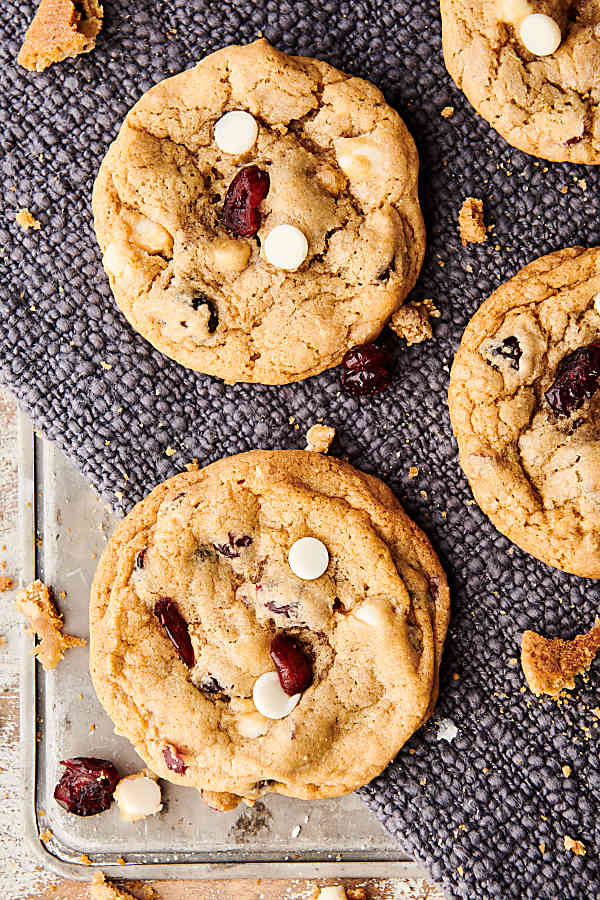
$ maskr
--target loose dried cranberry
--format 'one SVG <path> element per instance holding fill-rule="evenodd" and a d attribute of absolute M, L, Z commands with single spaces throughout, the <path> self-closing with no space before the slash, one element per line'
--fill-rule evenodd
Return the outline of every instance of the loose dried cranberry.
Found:
<path fill-rule="evenodd" d="M 139 569 L 143 569 L 145 565 L 145 560 L 147 552 L 147 548 L 143 548 L 136 556 L 135 561 L 135 566 Z"/>
<path fill-rule="evenodd" d="M 207 326 L 208 332 L 211 334 L 215 332 L 219 323 L 219 319 L 216 304 L 209 296 L 202 292 L 198 292 L 192 299 L 192 305 L 194 310 L 198 310 L 199 306 L 206 305 L 209 311 L 209 316 Z"/>
<path fill-rule="evenodd" d="M 513 336 L 509 336 L 503 340 L 501 344 L 490 351 L 493 356 L 498 356 L 510 361 L 511 368 L 518 370 L 520 359 L 522 355 L 522 351 L 517 338 Z"/>
<path fill-rule="evenodd" d="M 270 186 L 270 179 L 268 173 L 253 165 L 242 169 L 236 174 L 229 187 L 225 198 L 222 217 L 223 223 L 227 229 L 235 235 L 241 237 L 252 237 L 256 235 L 260 227 L 261 219 L 259 208 L 260 204 L 267 194 Z"/>
<path fill-rule="evenodd" d="M 179 751 L 172 744 L 167 744 L 163 749 L 163 757 L 168 768 L 178 774 L 184 775 L 187 769 L 187 768 Z"/>
<path fill-rule="evenodd" d="M 176 602 L 169 598 L 161 598 L 154 607 L 154 612 L 176 650 L 180 659 L 188 668 L 192 668 L 195 663 L 194 651 L 186 622 L 179 611 Z"/>
<path fill-rule="evenodd" d="M 383 349 L 375 343 L 359 345 L 353 348 L 346 353 L 342 361 L 344 369 L 341 380 L 343 388 L 349 393 L 355 396 L 365 396 L 377 393 L 388 387 L 392 379 L 392 375 L 388 368 L 388 362 L 387 355 Z"/>
<path fill-rule="evenodd" d="M 556 416 L 568 416 L 575 410 L 581 407 L 585 401 L 593 396 L 600 386 L 600 341 L 578 349 L 564 357 L 557 368 L 556 379 L 545 395 L 548 402 Z"/>
<path fill-rule="evenodd" d="M 252 544 L 252 538 L 247 535 L 242 536 L 236 540 L 230 531 L 228 535 L 229 543 L 227 544 L 213 544 L 216 550 L 225 557 L 230 559 L 239 558 L 240 554 L 239 550 L 242 548 L 246 548 Z"/>
<path fill-rule="evenodd" d="M 299 643 L 296 639 L 283 633 L 278 633 L 271 643 L 270 652 L 278 673 L 282 689 L 290 696 L 302 692 L 308 688 L 313 680 L 313 675 L 311 665 Z"/>
<path fill-rule="evenodd" d="M 66 768 L 54 791 L 54 797 L 59 804 L 69 812 L 79 816 L 95 815 L 108 809 L 112 803 L 114 791 L 119 780 L 118 771 L 112 763 L 103 759 L 84 757 L 76 757 L 61 762 Z"/>

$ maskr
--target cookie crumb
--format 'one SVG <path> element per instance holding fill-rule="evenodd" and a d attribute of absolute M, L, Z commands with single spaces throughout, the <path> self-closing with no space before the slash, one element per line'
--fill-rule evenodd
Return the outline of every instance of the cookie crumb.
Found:
<path fill-rule="evenodd" d="M 165 451 L 165 455 L 168 457 L 171 457 L 176 454 L 177 450 L 171 447 L 172 446 L 168 446 Z"/>
<path fill-rule="evenodd" d="M 87 854 L 83 853 L 82 853 L 80 857 L 79 856 L 80 861 L 83 865 L 90 866 L 92 865 L 92 861 Z"/>
<path fill-rule="evenodd" d="M 314 424 L 308 431 L 306 435 L 306 441 L 307 443 L 306 450 L 316 452 L 327 453 L 335 437 L 335 429 L 330 426 L 319 424 Z"/>
<path fill-rule="evenodd" d="M 240 802 L 241 798 L 237 795 L 226 792 L 216 792 L 204 789 L 200 791 L 202 798 L 207 805 L 213 809 L 224 812 L 237 808 Z"/>
<path fill-rule="evenodd" d="M 135 900 L 132 895 L 115 885 L 111 882 L 107 881 L 102 871 L 97 871 L 94 875 L 90 888 L 90 894 L 91 900 Z"/>
<path fill-rule="evenodd" d="M 18 64 L 31 71 L 41 72 L 53 63 L 91 51 L 95 47 L 96 38 L 102 27 L 103 19 L 103 6 L 96 0 L 81 0 L 77 3 L 72 0 L 41 0 L 36 13 L 27 31 L 17 59 Z"/>
<path fill-rule="evenodd" d="M 195 458 L 193 460 L 185 465 L 185 469 L 189 472 L 190 471 L 199 471 L 199 465 L 198 460 L 199 459 Z"/>
<path fill-rule="evenodd" d="M 538 846 L 542 855 L 545 853 L 546 847 L 544 842 L 540 842 Z"/>
<path fill-rule="evenodd" d="M 343 886 L 339 885 L 333 885 L 315 889 L 317 890 L 316 894 L 314 896 L 314 900 L 348 900 L 348 897 Z"/>
<path fill-rule="evenodd" d="M 31 626 L 27 631 L 32 634 L 36 633 L 40 642 L 34 650 L 34 655 L 37 656 L 45 670 L 53 669 L 63 657 L 65 651 L 71 647 L 85 645 L 85 640 L 63 633 L 63 621 L 52 599 L 49 588 L 39 579 L 28 586 L 18 591 L 14 605 L 29 621 Z"/>
<path fill-rule="evenodd" d="M 450 719 L 443 719 L 438 722 L 437 741 L 441 741 L 444 740 L 450 743 L 454 740 L 458 733 L 458 729 L 454 722 Z"/>
<path fill-rule="evenodd" d="M 581 674 L 589 668 L 600 647 L 600 622 L 587 633 L 578 635 L 573 640 L 565 641 L 559 638 L 546 638 L 532 631 L 525 631 L 522 638 L 521 665 L 530 689 L 537 695 L 544 694 L 557 697 L 563 689 L 572 689 L 575 685 L 574 676 Z"/>
<path fill-rule="evenodd" d="M 47 842 L 50 840 L 53 834 L 51 830 L 47 828 L 44 831 L 40 832 L 39 836 L 42 841 Z"/>
<path fill-rule="evenodd" d="M 389 323 L 390 328 L 401 338 L 405 339 L 408 346 L 428 340 L 432 337 L 431 318 L 439 318 L 441 314 L 435 305 L 433 299 L 427 298 L 421 301 L 413 301 L 403 305 L 392 317 Z"/>
<path fill-rule="evenodd" d="M 469 197 L 464 200 L 459 213 L 458 220 L 460 235 L 463 246 L 465 246 L 469 243 L 481 243 L 487 241 L 487 234 L 484 221 L 482 200 L 473 197 Z"/>
<path fill-rule="evenodd" d="M 41 224 L 26 207 L 17 212 L 15 217 L 17 223 L 22 229 L 26 231 L 31 229 L 38 230 L 41 228 Z"/>
<path fill-rule="evenodd" d="M 0 577 L 0 593 L 6 592 L 12 589 L 14 583 L 12 578 L 2 575 Z"/>
<path fill-rule="evenodd" d="M 419 473 L 419 469 L 415 466 L 411 466 L 409 469 L 409 473 L 408 474 L 410 479 L 413 479 L 417 477 Z"/>
<path fill-rule="evenodd" d="M 453 106 L 445 106 L 441 111 L 441 116 L 447 119 L 452 117 L 454 115 L 455 109 Z"/>
<path fill-rule="evenodd" d="M 563 765 L 562 768 L 562 772 L 565 778 L 569 778 L 572 773 L 572 768 L 568 765 Z"/>
<path fill-rule="evenodd" d="M 586 850 L 582 842 L 578 840 L 575 840 L 568 835 L 564 835 L 564 846 L 566 851 L 572 851 L 575 855 L 579 855 L 581 856 L 586 855 Z"/>

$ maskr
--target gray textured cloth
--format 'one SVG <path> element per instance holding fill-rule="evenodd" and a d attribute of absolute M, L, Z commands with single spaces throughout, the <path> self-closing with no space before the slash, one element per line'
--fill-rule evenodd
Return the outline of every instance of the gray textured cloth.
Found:
<path fill-rule="evenodd" d="M 447 371 L 466 321 L 492 289 L 535 256 L 570 244 L 600 244 L 599 169 L 545 164 L 509 148 L 473 111 L 452 84 L 443 67 L 438 6 L 436 0 L 252 2 L 119 2 L 106 0 L 106 23 L 94 53 L 31 76 L 14 62 L 35 3 L 7 0 L 3 6 L 0 107 L 2 159 L 0 375 L 41 429 L 60 445 L 111 503 L 122 490 L 124 511 L 194 456 L 202 463 L 255 447 L 302 447 L 306 427 L 321 417 L 339 430 L 336 450 L 388 482 L 430 536 L 451 577 L 454 608 L 444 661 L 437 717 L 451 717 L 459 731 L 453 743 L 438 741 L 434 722 L 423 728 L 392 766 L 362 793 L 389 829 L 445 883 L 449 896 L 468 898 L 589 898 L 598 896 L 600 832 L 596 797 L 600 784 L 597 729 L 597 670 L 588 685 L 581 683 L 566 706 L 538 702 L 524 689 L 520 667 L 514 664 L 524 627 L 567 636 L 590 626 L 599 605 L 598 584 L 557 573 L 514 548 L 494 530 L 474 504 L 458 464 L 446 406 Z M 430 243 L 414 298 L 432 297 L 443 311 L 432 342 L 407 350 L 391 335 L 396 375 L 394 386 L 376 399 L 355 400 L 340 393 L 338 370 L 289 387 L 224 386 L 213 379 L 186 371 L 155 351 L 129 327 L 114 305 L 94 237 L 90 207 L 91 186 L 101 159 L 128 108 L 150 85 L 223 45 L 255 38 L 261 32 L 283 50 L 316 56 L 374 81 L 403 115 L 416 138 L 422 162 L 422 199 Z M 455 224 L 461 200 L 469 194 L 484 198 L 495 236 L 485 245 L 462 249 Z M 15 225 L 15 212 L 28 206 L 44 226 L 26 234 Z M 588 855 L 577 857 L 563 849 L 564 834 L 583 841 Z M 453 119 L 439 117 L 446 103 L 457 108 Z M 407 478 L 412 464 L 421 469 L 417 480 Z M 567 780 L 560 771 L 564 763 L 574 770 Z"/>

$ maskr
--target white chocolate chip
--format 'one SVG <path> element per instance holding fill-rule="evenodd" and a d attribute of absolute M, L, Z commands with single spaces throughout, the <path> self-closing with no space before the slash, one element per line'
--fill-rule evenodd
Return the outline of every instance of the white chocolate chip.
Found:
<path fill-rule="evenodd" d="M 170 255 L 172 249 L 173 241 L 171 234 L 162 226 L 154 222 L 145 216 L 141 215 L 137 215 L 129 217 L 130 234 L 130 239 L 133 244 L 150 253 L 161 253 L 165 255 Z"/>
<path fill-rule="evenodd" d="M 254 117 L 248 112 L 241 110 L 234 110 L 223 115 L 216 123 L 214 127 L 214 136 L 216 144 L 223 152 L 233 155 L 241 155 L 249 151 L 255 143 L 258 135 L 258 125 Z"/>
<path fill-rule="evenodd" d="M 269 725 L 264 721 L 264 717 L 258 713 L 248 713 L 239 717 L 236 722 L 236 728 L 239 734 L 243 737 L 254 739 L 262 736 L 267 733 Z"/>
<path fill-rule="evenodd" d="M 103 256 L 103 265 L 108 274 L 116 278 L 128 278 L 133 276 L 132 261 L 131 256 L 127 249 L 127 244 L 121 241 L 116 240 L 109 243 Z"/>
<path fill-rule="evenodd" d="M 313 537 L 304 537 L 294 542 L 289 551 L 288 558 L 290 567 L 296 576 L 304 580 L 315 580 L 326 572 L 329 562 L 329 554 L 325 545 L 319 540 Z"/>
<path fill-rule="evenodd" d="M 281 719 L 290 714 L 297 705 L 301 697 L 300 693 L 290 696 L 283 691 L 277 672 L 267 672 L 260 676 L 255 683 L 253 690 L 253 701 L 259 713 L 270 719 Z"/>
<path fill-rule="evenodd" d="M 114 793 L 114 797 L 119 807 L 121 817 L 125 820 L 132 823 L 159 812 L 162 808 L 161 795 L 161 790 L 156 780 L 143 771 L 119 780 Z"/>
<path fill-rule="evenodd" d="M 379 626 L 382 621 L 381 611 L 372 602 L 364 602 L 353 611 L 353 615 L 362 622 L 371 626 Z"/>
<path fill-rule="evenodd" d="M 599 292 L 595 295 L 594 300 L 594 307 L 597 313 L 600 314 L 600 292 Z"/>
<path fill-rule="evenodd" d="M 214 268 L 221 273 L 234 272 L 242 272 L 247 266 L 251 251 L 249 244 L 243 241 L 225 238 L 221 238 L 213 242 L 210 248 Z"/>
<path fill-rule="evenodd" d="M 308 242 L 306 237 L 300 229 L 290 224 L 281 224 L 273 228 L 267 235 L 263 243 L 263 253 L 266 260 L 272 265 L 277 268 L 292 271 L 296 270 L 305 260 L 308 254 Z"/>
<path fill-rule="evenodd" d="M 499 15 L 502 21 L 510 23 L 514 25 L 519 23 L 533 11 L 531 4 L 526 0 L 499 0 L 498 4 L 499 8 Z"/>
<path fill-rule="evenodd" d="M 327 886 L 320 889 L 317 900 L 347 900 L 347 896 L 344 888 L 340 885 L 333 886 Z"/>
<path fill-rule="evenodd" d="M 335 148 L 338 164 L 344 173 L 351 182 L 360 182 L 369 179 L 377 170 L 380 164 L 380 149 L 368 135 L 355 138 L 340 138 L 335 141 Z"/>
<path fill-rule="evenodd" d="M 553 54 L 558 48 L 562 40 L 561 30 L 557 22 L 548 15 L 541 13 L 534 13 L 527 16 L 522 22 L 520 28 L 520 37 L 527 50 L 537 56 L 547 56 Z"/>

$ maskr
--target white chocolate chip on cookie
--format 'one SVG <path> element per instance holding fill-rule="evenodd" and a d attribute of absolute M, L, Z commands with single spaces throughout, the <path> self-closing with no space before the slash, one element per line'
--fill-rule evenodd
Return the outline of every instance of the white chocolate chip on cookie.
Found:
<path fill-rule="evenodd" d="M 549 56 L 557 50 L 562 40 L 561 30 L 557 22 L 548 15 L 541 13 L 534 13 L 527 16 L 522 22 L 520 28 L 520 37 L 527 50 L 537 56 Z"/>
<path fill-rule="evenodd" d="M 273 228 L 267 235 L 264 241 L 263 248 L 264 257 L 272 265 L 277 268 L 292 271 L 296 270 L 305 260 L 308 254 L 308 242 L 306 237 L 300 229 L 290 224 L 281 224 Z"/>
<path fill-rule="evenodd" d="M 126 281 L 133 277 L 132 259 L 126 243 L 117 239 L 109 243 L 103 256 L 103 265 L 108 274 Z"/>
<path fill-rule="evenodd" d="M 353 611 L 353 615 L 363 623 L 374 627 L 381 625 L 382 619 L 381 613 L 373 603 L 366 602 L 363 603 Z"/>
<path fill-rule="evenodd" d="M 354 138 L 342 138 L 334 141 L 338 164 L 342 170 L 351 182 L 357 182 L 364 181 L 374 176 L 377 171 L 380 161 L 380 154 L 377 148 L 369 137 L 362 136 Z"/>
<path fill-rule="evenodd" d="M 281 685 L 279 676 L 277 672 L 266 672 L 258 678 L 253 687 L 253 701 L 259 713 L 270 719 L 281 719 L 290 714 L 297 705 L 301 697 L 300 693 L 290 696 L 285 693 Z"/>
<path fill-rule="evenodd" d="M 290 567 L 296 576 L 304 580 L 315 580 L 326 572 L 329 562 L 329 554 L 325 545 L 319 540 L 313 537 L 305 537 L 296 541 L 290 548 L 288 558 Z"/>
<path fill-rule="evenodd" d="M 600 292 L 599 292 L 595 295 L 594 300 L 594 307 L 597 313 L 600 314 Z"/>
<path fill-rule="evenodd" d="M 236 722 L 236 729 L 241 736 L 251 739 L 255 739 L 266 734 L 268 730 L 268 725 L 264 720 L 264 716 L 257 712 L 255 713 L 248 713 L 239 717 Z"/>
<path fill-rule="evenodd" d="M 255 118 L 248 112 L 241 110 L 233 110 L 222 116 L 216 123 L 214 129 L 214 136 L 217 146 L 225 153 L 232 155 L 241 155 L 249 151 L 255 144 L 258 134 L 258 125 Z"/>
<path fill-rule="evenodd" d="M 210 251 L 214 268 L 221 273 L 238 273 L 244 270 L 248 263 L 251 252 L 250 247 L 246 241 L 222 238 L 213 242 Z"/>
<path fill-rule="evenodd" d="M 528 0 L 498 0 L 499 14 L 501 19 L 507 23 L 518 24 L 534 11 Z"/>
<path fill-rule="evenodd" d="M 159 253 L 168 256 L 171 254 L 173 243 L 172 235 L 161 225 L 154 222 L 145 216 L 133 213 L 135 214 L 130 214 L 128 223 L 130 227 L 130 241 L 138 247 L 150 253 Z"/>

